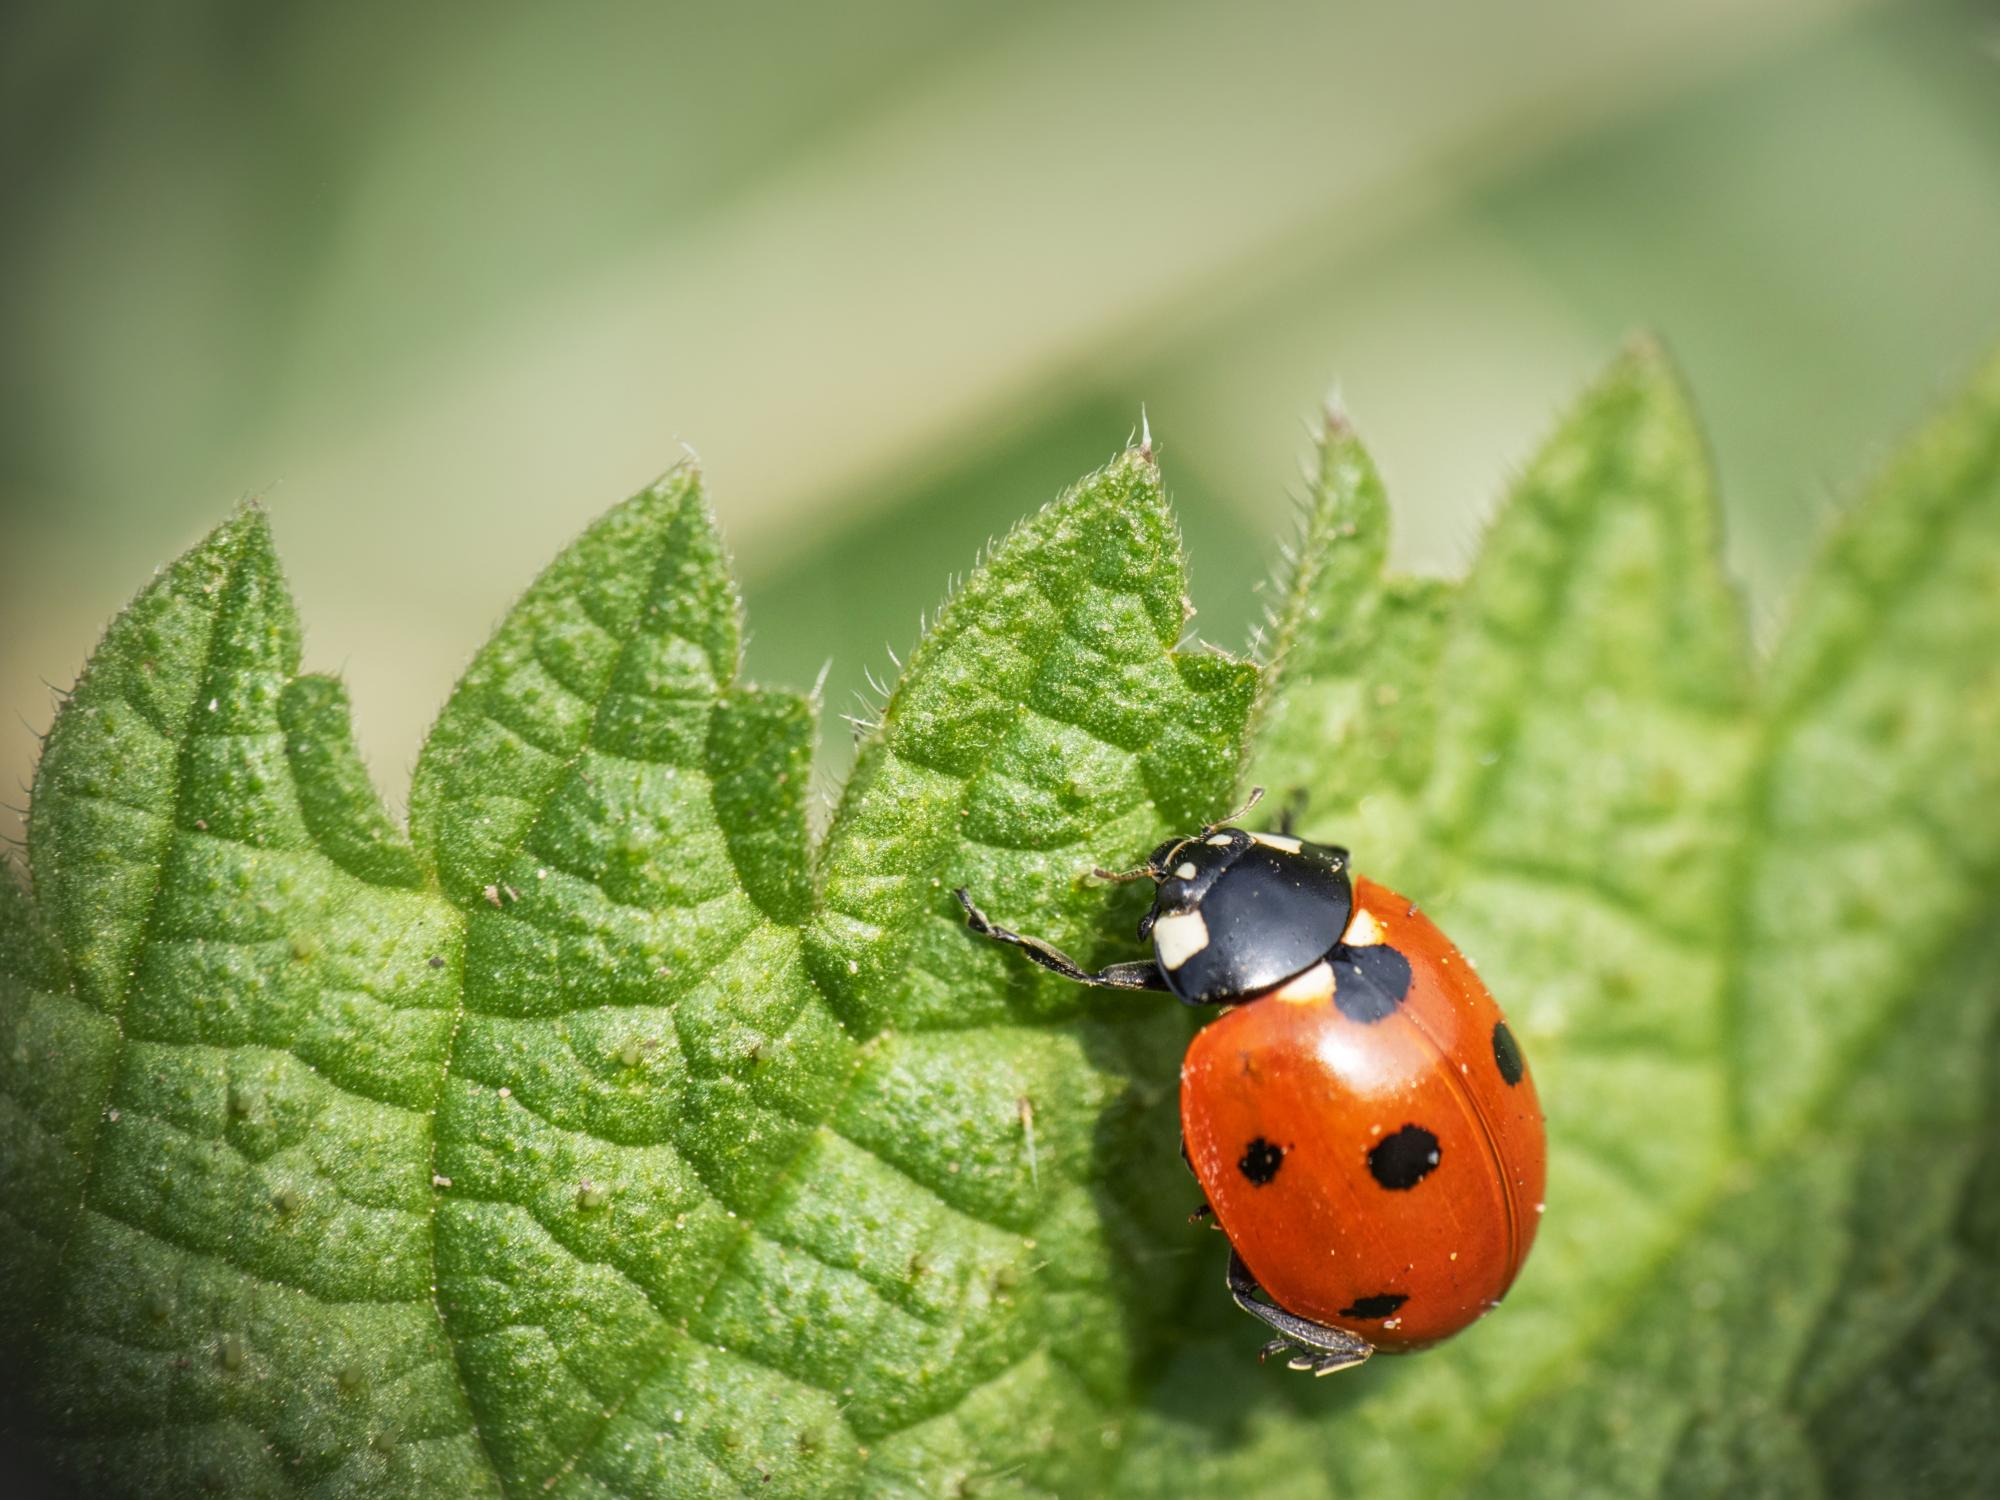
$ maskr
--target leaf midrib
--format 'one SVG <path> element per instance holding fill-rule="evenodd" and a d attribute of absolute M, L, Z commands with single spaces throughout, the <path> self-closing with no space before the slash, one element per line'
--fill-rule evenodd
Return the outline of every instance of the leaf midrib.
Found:
<path fill-rule="evenodd" d="M 1658 1249 L 1604 1302 L 1610 1311 L 1595 1320 L 1559 1354 L 1542 1362 L 1543 1375 L 1527 1382 L 1501 1407 L 1494 1433 L 1476 1458 L 1456 1472 L 1454 1483 L 1488 1470 L 1499 1456 L 1521 1414 L 1565 1387 L 1564 1371 L 1582 1367 L 1587 1355 L 1633 1318 L 1653 1282 L 1682 1254 L 1701 1228 L 1736 1193 L 1742 1167 L 1747 1167 L 1756 1178 L 1836 1118 L 1826 1108 L 1860 1077 L 1865 1060 L 1920 999 L 1920 987 L 1909 986 L 1861 1033 L 1832 1070 L 1809 1110 L 1802 1111 L 1793 1124 L 1750 1152 L 1725 1155 L 1715 1164 L 1690 1208 L 1663 1236 Z M 1790 1387 L 1795 1368 L 1782 1384 Z"/>
<path fill-rule="evenodd" d="M 1879 637 L 1881 623 L 1899 613 L 1914 592 L 1906 586 L 1921 570 L 1926 560 L 1938 556 L 1965 501 L 1924 508 L 1918 535 L 1907 548 L 1890 584 L 1868 588 L 1866 618 L 1821 652 L 1795 686 L 1778 698 L 1775 684 L 1765 683 L 1765 711 L 1758 719 L 1741 806 L 1747 827 L 1730 866 L 1729 882 L 1737 896 L 1725 909 L 1727 965 L 1719 994 L 1726 1109 L 1730 1130 L 1747 1138 L 1753 1131 L 1748 1095 L 1753 1084 L 1743 1065 L 1749 998 L 1748 972 L 1741 957 L 1751 950 L 1753 906 L 1748 898 L 1771 841 L 1776 768 L 1773 750 L 1837 684 L 1852 681 L 1853 669 Z M 1847 517 L 1842 533 L 1829 540 L 1811 577 L 1820 588 L 1829 569 L 1838 564 L 1847 584 L 1854 582 L 1844 560 L 1863 519 L 1881 501 L 1873 495 Z M 1988 495 L 1994 485 L 1996 463 L 2000 465 L 2000 428 L 1971 467 L 1977 477 L 1957 484 L 1958 494 Z M 1940 839 L 1926 816 L 1919 825 L 1934 851 L 1961 863 L 1952 842 Z M 1803 590 L 1795 607 L 1792 628 L 1796 630 L 1813 601 Z M 1809 1116 L 1819 1095 L 1809 1095 L 1798 1112 Z"/>
<path fill-rule="evenodd" d="M 921 675 L 928 655 L 942 649 L 937 643 L 938 628 L 950 608 L 960 602 L 960 590 L 955 587 L 932 616 L 930 627 L 880 713 L 875 730 L 861 748 L 830 827 L 813 852 L 816 875 L 813 906 L 801 925 L 805 926 L 831 911 L 824 899 L 825 860 L 834 847 L 838 831 L 849 816 L 856 798 L 862 795 L 885 760 L 894 757 L 933 774 L 948 777 L 957 785 L 961 804 L 973 783 L 987 770 L 1005 742 L 999 738 L 962 763 L 966 770 L 937 766 L 895 747 L 893 729 L 907 697 L 909 685 Z M 922 1415 L 876 1439 L 877 1443 L 945 1415 L 963 1405 L 974 1393 L 1040 1354 L 1069 1369 L 1083 1390 L 1089 1388 L 1046 1331 L 1042 1330 L 1022 1353 L 987 1379 L 969 1388 L 950 1406 Z M 1083 602 L 1073 598 L 1060 598 L 1051 592 L 1041 574 L 1030 572 L 1029 584 L 1060 612 L 1060 624 L 1032 656 L 1038 674 L 1063 640 L 1074 637 L 1073 625 Z M 1136 749 L 1106 741 L 1085 726 L 1032 707 L 1023 701 L 1019 706 L 1054 723 L 1066 726 L 1135 759 L 1143 753 L 1143 747 Z M 811 965 L 804 965 L 807 977 L 843 1032 L 864 1049 L 873 1044 L 877 1037 L 857 1038 L 819 985 Z M 1039 1024 L 1010 1022 L 1010 1028 L 1056 1032 L 1074 1027 L 1083 1017 L 1073 1015 L 1047 1019 Z M 827 1122 L 838 1118 L 839 1109 L 862 1078 L 865 1069 L 857 1065 L 835 1106 L 818 1128 L 831 1129 Z M 987 564 L 1018 534 L 1026 531 L 1031 522 L 1024 520 L 1004 539 L 981 552 L 980 564 Z M 1173 561 L 1182 567 L 1177 533 L 1169 526 L 1166 539 L 1174 554 Z M 899 1167 L 897 1171 L 933 1198 L 939 1198 L 936 1190 Z M 1177 645 L 1162 643 L 1161 652 L 1169 662 L 1184 654 Z M 994 848 L 961 832 L 957 836 L 960 843 Z M 805 1156 L 803 1151 L 776 1180 L 782 1182 Z M 1016 1227 L 980 1220 L 1011 1235 L 1020 1232 Z M 928 1035 L 962 1028 L 925 1026 L 922 1033 Z M 1113 463 L 1131 462 L 1137 450 L 1129 450 Z M 720 1276 L 704 1298 L 704 1307 L 720 1284 Z M 876 1036 L 893 1034 L 897 1029 L 890 1025 Z M 847 1141 L 847 1135 L 835 1129 L 834 1134 Z M 1151 796 L 1142 793 L 1142 800 L 1150 804 Z M 1151 459 L 1141 458 L 1151 472 Z M 871 1157 L 877 1154 L 863 1146 Z"/>
<path fill-rule="evenodd" d="M 806 1137 L 797 1154 L 763 1185 L 759 1203 L 766 1206 L 810 1156 L 818 1131 L 828 1131 L 844 1142 L 895 1171 L 933 1199 L 939 1197 L 933 1188 L 837 1129 L 833 1124 L 865 1073 L 866 1050 L 873 1040 L 856 1036 L 836 1007 L 829 1000 L 802 959 L 798 967 L 812 988 L 816 1004 L 857 1050 L 852 1071 L 837 1095 L 832 1098 L 823 1116 L 815 1121 L 787 1116 L 794 1123 L 806 1127 Z M 582 743 L 566 757 L 541 798 L 533 821 L 524 830 L 513 852 L 518 855 L 528 849 L 543 826 L 553 801 L 578 773 L 579 766 L 593 753 L 620 760 L 634 760 L 630 756 L 604 750 L 598 742 L 606 705 L 614 693 L 609 684 L 615 683 L 628 653 L 639 639 L 640 631 L 636 621 L 620 643 L 605 677 L 606 686 L 593 708 L 591 726 Z M 800 1377 L 793 1371 L 765 1364 L 740 1350 L 726 1350 L 695 1331 L 703 1322 L 710 1303 L 731 1275 L 742 1250 L 760 1230 L 759 1210 L 743 1214 L 743 1227 L 735 1245 L 720 1257 L 717 1272 L 685 1318 L 685 1335 L 709 1347 L 770 1369 L 787 1380 L 798 1381 Z M 662 1364 L 657 1360 L 637 1372 L 571 1451 L 565 1455 L 553 1474 L 542 1480 L 543 1488 L 551 1488 L 572 1472 L 598 1442 L 637 1393 L 648 1385 L 659 1372 Z M 737 878 L 736 893 L 751 901 L 760 921 L 801 935 L 805 926 L 824 911 L 817 889 L 812 909 L 798 922 L 785 922 L 773 917 L 754 901 L 732 850 L 729 856 Z M 440 1099 L 444 1083 L 453 1075 L 458 1036 L 469 1007 L 464 974 L 461 970 L 456 1014 L 445 1066 L 440 1078 Z M 434 1290 L 433 1299 L 463 1389 L 469 1391 L 461 1352 L 442 1307 L 441 1292 Z M 505 1471 L 496 1464 L 473 1403 L 468 1401 L 473 1429 L 483 1454 L 504 1487 Z M 674 554 L 664 552 L 655 561 L 649 578 L 647 598 L 657 593 L 663 573 L 675 564 Z M 879 1441 L 944 1414 L 963 1402 L 962 1396 L 960 1402 L 936 1412 L 925 1413 L 875 1439 Z M 436 1204 L 434 1199 L 430 1215 L 434 1289 L 440 1286 L 436 1273 L 437 1239 L 436 1228 Z M 677 1326 L 668 1312 L 660 1308 L 642 1288 L 641 1292 L 654 1314 L 664 1325 Z M 719 683 L 710 702 L 719 703 L 737 688 L 737 680 L 733 675 L 727 684 Z M 711 814 L 720 820 L 720 812 L 713 806 L 715 778 L 704 767 L 703 778 L 706 783 Z M 436 1175 L 439 1144 L 437 1130 L 432 1128 L 432 1172 Z M 1035 1343 L 1021 1358 L 1030 1358 L 1048 1346 L 1044 1337 Z M 850 1438 L 859 1443 L 859 1437 L 847 1423 L 843 1412 L 840 1419 Z M 1074 615 L 1073 607 L 1063 615 L 1065 631 Z M 704 1181 L 704 1190 L 720 1201 L 711 1184 Z M 981 1220 L 991 1227 L 1012 1233 L 1008 1227 Z M 830 840 L 822 840 L 818 850 L 809 851 L 816 855 L 824 850 Z M 888 716 L 885 712 L 882 733 L 886 741 Z M 703 649 L 700 642 L 681 635 L 698 649 Z M 682 504 L 698 503 L 690 497 L 683 497 Z M 1022 1362 L 1016 1359 L 1005 1368 L 1010 1370 Z M 656 765 L 651 761 L 634 761 L 635 764 Z M 847 1268 L 829 1265 L 829 1269 L 843 1271 Z M 491 718 L 482 705 L 477 711 Z M 494 719 L 504 730 L 512 727 Z M 461 921 L 469 920 L 461 908 Z M 430 882 L 435 888 L 436 882 L 434 871 Z"/>
<path fill-rule="evenodd" d="M 1491 1467 L 1521 1415 L 1562 1386 L 1559 1373 L 1624 1325 L 1636 1310 L 1649 1283 L 1680 1254 L 1700 1226 L 1723 1201 L 1734 1169 L 1747 1160 L 1759 1165 L 1795 1142 L 1811 1121 L 1802 1119 L 1795 1134 L 1769 1144 L 1763 1154 L 1719 1158 L 1681 1216 L 1661 1226 L 1655 1249 L 1599 1306 L 1605 1310 L 1540 1366 L 1541 1374 L 1524 1382 L 1494 1412 L 1491 1438 L 1453 1473 L 1452 1484 Z M 1533 627 L 1519 633 L 1527 641 L 1549 640 L 1551 625 L 1562 618 L 1577 578 L 1602 535 L 1606 508 L 1595 504 L 1586 511 L 1583 532 L 1561 551 L 1551 586 L 1545 588 Z M 1488 748 L 1497 753 L 1492 763 L 1478 767 L 1462 804 L 1477 811 L 1491 805 L 1490 790 L 1509 767 L 1511 749 L 1519 743 L 1523 719 L 1518 699 L 1490 726 Z M 1596 493 L 1616 492 L 1615 486 L 1634 486 L 1631 458 L 1622 445 L 1595 450 L 1588 483 Z M 1659 928 L 1656 917 L 1594 882 L 1585 881 L 1590 890 L 1680 945 L 1688 936 Z M 1475 842 L 1484 817 L 1476 817 L 1450 835 L 1449 843 L 1460 858 Z M 1478 597 L 1467 589 L 1453 603 L 1460 623 L 1476 614 Z M 1437 807 L 1418 793 L 1425 805 L 1423 820 L 1434 838 L 1445 839 Z M 1739 611 L 1732 612 L 1739 664 L 1748 657 L 1748 638 Z M 1580 873 L 1552 867 L 1533 873 L 1575 884 Z M 1539 683 L 1545 672 L 1545 651 L 1534 655 L 1531 680 Z M 1741 684 L 1745 707 L 1758 701 L 1748 682 Z M 1321 1472 L 1337 1489 L 1341 1476 L 1330 1466 Z M 1734 1058 L 1724 1057 L 1724 1078 L 1733 1079 Z M 1627 405 L 1638 399 L 1637 392 L 1621 392 Z"/>
<path fill-rule="evenodd" d="M 111 1105 L 129 1046 L 125 1015 L 132 987 L 146 954 L 152 948 L 168 870 L 184 836 L 179 817 L 189 781 L 190 761 L 201 696 L 218 664 L 218 650 L 223 637 L 222 618 L 242 571 L 242 528 L 246 521 L 240 520 L 228 539 L 226 581 L 217 591 L 218 609 L 208 617 L 201 663 L 175 745 L 175 767 L 169 812 L 149 814 L 164 819 L 168 833 L 152 872 L 144 919 L 114 1000 L 96 1009 L 110 1021 L 115 1039 L 110 1062 L 105 1071 L 106 1085 L 90 1135 L 75 1212 L 71 1214 L 49 1285 L 66 1289 L 71 1280 L 71 1258 L 89 1213 Z M 120 674 L 116 701 L 158 732 L 154 719 L 127 695 L 127 678 Z M 57 944 L 68 971 L 67 941 Z M 256 738 L 240 731 L 233 737 Z"/>
<path fill-rule="evenodd" d="M 631 651 L 641 639 L 648 602 L 658 597 L 667 572 L 677 563 L 677 556 L 666 544 L 667 536 L 684 505 L 700 505 L 697 487 L 700 480 L 691 463 L 685 461 L 656 483 L 656 489 L 672 480 L 679 482 L 672 508 L 651 543 L 656 550 L 642 598 L 629 624 L 615 630 L 590 612 L 588 591 L 575 595 L 578 609 L 594 627 L 620 638 L 592 708 L 590 726 L 576 748 L 564 757 L 537 800 L 536 813 L 507 852 L 508 859 L 526 854 L 542 829 L 557 796 L 579 776 L 579 769 L 592 753 L 626 761 L 634 758 L 601 749 L 599 741 L 607 706 L 616 695 L 616 686 Z M 464 1356 L 443 1305 L 442 1281 L 438 1275 L 438 1200 L 433 1195 L 429 1215 L 432 1268 L 432 1301 L 451 1355 L 475 1439 L 502 1489 L 510 1490 L 506 1469 L 497 1463 L 479 1415 L 478 1403 L 471 1399 L 472 1384 L 467 1377 Z M 541 1481 L 544 1491 L 553 1489 L 594 1446 L 636 1392 L 644 1387 L 658 1370 L 658 1363 L 638 1372 L 554 1472 Z M 436 1125 L 445 1087 L 452 1079 L 457 1061 L 456 1048 L 470 1005 L 466 972 L 461 959 L 453 1029 L 432 1110 L 431 1161 L 433 1182 L 438 1177 L 439 1135 Z M 735 686 L 740 662 L 731 664 L 729 682 L 723 683 L 716 663 L 703 643 L 674 631 L 674 636 L 697 649 L 717 677 L 717 686 L 708 703 L 717 705 Z M 736 878 L 736 893 L 749 901 L 762 921 L 772 920 L 751 897 L 741 869 L 725 839 L 724 846 Z M 461 903 L 447 901 L 459 915 L 462 928 L 468 930 L 477 910 L 473 902 L 482 898 L 470 895 Z M 701 1299 L 703 1307 L 721 1283 L 736 1252 L 723 1256 L 715 1281 Z M 714 779 L 704 764 L 702 774 L 711 816 L 719 822 L 720 814 L 714 805 Z M 491 713 L 482 697 L 473 710 L 506 731 L 519 735 L 519 731 Z M 672 1321 L 644 1288 L 638 1289 L 662 1325 Z M 740 613 L 740 604 L 732 587 L 724 591 L 724 608 Z M 439 886 L 438 861 L 428 859 L 428 883 L 434 890 Z M 540 665 L 541 640 L 538 636 L 529 643 L 529 652 Z M 660 762 L 634 761 L 656 767 Z M 746 1220 L 746 1236 L 752 1227 Z"/>

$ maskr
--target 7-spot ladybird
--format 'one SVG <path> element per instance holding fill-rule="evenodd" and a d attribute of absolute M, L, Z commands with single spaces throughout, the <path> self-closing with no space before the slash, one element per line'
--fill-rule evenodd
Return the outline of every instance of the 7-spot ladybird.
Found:
<path fill-rule="evenodd" d="M 1231 1248 L 1227 1283 L 1234 1300 L 1277 1334 L 1263 1349 L 1320 1376 L 1361 1362 L 1377 1351 L 1412 1351 L 1456 1334 L 1496 1305 L 1520 1270 L 1535 1237 L 1546 1178 L 1543 1115 L 1519 1045 L 1482 981 L 1449 940 L 1403 896 L 1350 872 L 1347 850 L 1230 826 L 1232 820 L 1162 844 L 1139 869 L 1106 878 L 1151 878 L 1159 889 L 1138 934 L 1152 943 L 1153 958 L 1087 971 L 1050 945 L 994 925 L 962 889 L 956 893 L 974 932 L 1023 949 L 1037 963 L 1084 985 L 1168 991 L 1189 1005 L 1226 1007 L 1192 1039 L 1181 1068 L 1182 1149 Z"/>

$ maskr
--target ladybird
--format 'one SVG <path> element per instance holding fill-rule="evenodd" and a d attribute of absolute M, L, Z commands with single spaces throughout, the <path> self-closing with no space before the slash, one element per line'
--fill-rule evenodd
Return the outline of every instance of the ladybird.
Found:
<path fill-rule="evenodd" d="M 1275 1333 L 1262 1352 L 1319 1375 L 1358 1364 L 1376 1352 L 1414 1351 L 1458 1333 L 1497 1304 L 1519 1273 L 1536 1236 L 1546 1178 L 1543 1116 L 1519 1043 L 1473 967 L 1416 905 L 1378 883 L 1351 875 L 1347 850 L 1232 825 L 1249 807 L 1222 823 L 1162 844 L 1139 869 L 1100 877 L 1154 880 L 1157 899 L 1139 926 L 1154 956 L 1089 972 L 1048 944 L 994 925 L 962 889 L 956 893 L 974 933 L 1021 949 L 1037 963 L 1083 985 L 1167 991 L 1189 1005 L 1222 1008 L 1192 1039 L 1181 1069 L 1182 1149 L 1216 1222 L 1231 1244 L 1227 1284 L 1234 1301 Z"/>

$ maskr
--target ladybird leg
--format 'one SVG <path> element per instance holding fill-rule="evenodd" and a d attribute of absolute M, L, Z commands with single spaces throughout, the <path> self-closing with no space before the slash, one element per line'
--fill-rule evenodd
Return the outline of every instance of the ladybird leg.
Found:
<path fill-rule="evenodd" d="M 968 927 L 979 935 L 1020 948 L 1036 963 L 1077 983 L 1117 989 L 1167 991 L 1168 985 L 1156 965 L 1149 961 L 1137 961 L 1110 965 L 1094 973 L 1084 969 L 1061 951 L 1042 941 L 997 926 L 972 902 L 966 890 L 961 888 L 953 892 L 966 912 Z"/>
<path fill-rule="evenodd" d="M 1200 1223 L 1212 1218 L 1214 1213 L 1212 1205 L 1204 1199 L 1188 1216 L 1188 1223 L 1193 1224 Z M 1179 1149 L 1184 1163 L 1193 1176 L 1194 1172 L 1191 1158 L 1188 1152 L 1184 1134 L 1179 1140 Z"/>
<path fill-rule="evenodd" d="M 1288 1367 L 1322 1376 L 1357 1365 L 1370 1357 L 1375 1347 L 1358 1336 L 1299 1316 L 1259 1299 L 1262 1289 L 1232 1247 L 1227 1276 L 1229 1290 L 1238 1307 L 1263 1321 L 1281 1337 L 1264 1345 L 1260 1359 L 1282 1352 L 1290 1355 Z"/>

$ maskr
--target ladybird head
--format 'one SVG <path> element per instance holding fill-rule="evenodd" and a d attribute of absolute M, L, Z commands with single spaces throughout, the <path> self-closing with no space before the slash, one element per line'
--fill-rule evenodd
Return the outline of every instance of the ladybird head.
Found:
<path fill-rule="evenodd" d="M 1211 869 L 1224 869 L 1255 836 L 1231 825 L 1259 804 L 1264 796 L 1264 787 L 1253 787 L 1242 805 L 1221 821 L 1204 827 L 1198 834 L 1168 840 L 1157 847 L 1139 869 L 1119 878 L 1149 877 L 1163 885 L 1172 879 L 1199 880 Z M 1186 866 L 1194 867 L 1186 874 L 1176 873 Z M 1185 857 L 1190 850 L 1194 850 L 1193 857 Z"/>
<path fill-rule="evenodd" d="M 1152 909 L 1140 923 L 1139 936 L 1152 941 L 1158 965 L 1171 990 L 1187 1003 L 1236 1003 L 1304 971 L 1336 946 L 1353 910 L 1346 851 L 1275 834 L 1256 834 L 1225 825 L 1161 845 L 1144 870 L 1159 886 Z"/>
<path fill-rule="evenodd" d="M 1153 909 L 1141 920 L 1139 937 L 1151 937 L 1156 920 L 1163 914 L 1197 908 L 1208 892 L 1253 842 L 1251 835 L 1237 828 L 1208 828 L 1200 834 L 1163 843 L 1147 861 L 1146 871 L 1159 887 Z"/>

